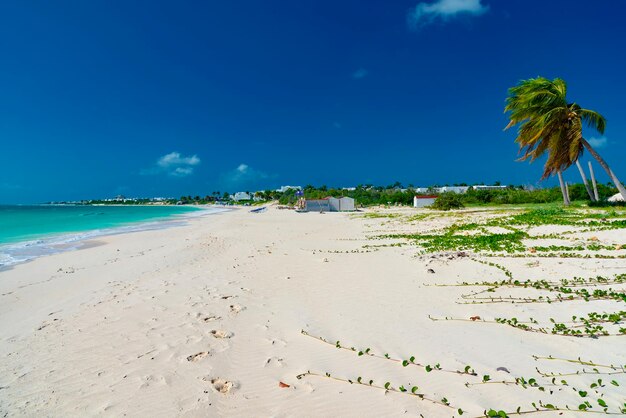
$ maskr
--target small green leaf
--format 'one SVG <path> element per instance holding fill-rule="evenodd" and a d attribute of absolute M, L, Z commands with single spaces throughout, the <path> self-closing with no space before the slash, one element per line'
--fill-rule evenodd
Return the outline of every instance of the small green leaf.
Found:
<path fill-rule="evenodd" d="M 580 391 L 578 392 L 581 397 L 585 397 L 587 396 L 587 392 L 585 391 Z"/>
<path fill-rule="evenodd" d="M 598 404 L 601 406 L 606 408 L 607 406 L 606 402 L 602 399 L 598 399 Z"/>
<path fill-rule="evenodd" d="M 426 365 L 425 368 L 426 372 L 430 372 L 432 371 L 432 367 L 430 365 Z"/>
<path fill-rule="evenodd" d="M 418 389 L 418 388 L 417 386 L 413 386 L 411 390 L 411 391 L 414 395 Z"/>
<path fill-rule="evenodd" d="M 402 364 L 404 368 L 405 367 L 406 367 L 410 364 L 408 360 L 403 360 Z"/>
<path fill-rule="evenodd" d="M 459 415 L 463 415 L 464 412 L 460 407 L 457 411 Z"/>
<path fill-rule="evenodd" d="M 401 392 L 406 392 L 407 390 L 407 389 L 403 387 L 405 386 L 400 386 L 399 389 Z"/>
<path fill-rule="evenodd" d="M 615 386 L 619 386 L 618 382 L 614 380 L 613 379 L 610 383 Z"/>
<path fill-rule="evenodd" d="M 412 364 L 415 360 L 415 357 L 413 356 L 411 356 L 409 360 Z"/>
<path fill-rule="evenodd" d="M 482 382 L 483 380 L 483 382 L 487 382 L 491 380 L 489 375 L 484 375 L 483 378 Z"/>
<path fill-rule="evenodd" d="M 384 388 L 388 390 L 391 384 L 390 382 L 386 382 L 384 386 Z"/>

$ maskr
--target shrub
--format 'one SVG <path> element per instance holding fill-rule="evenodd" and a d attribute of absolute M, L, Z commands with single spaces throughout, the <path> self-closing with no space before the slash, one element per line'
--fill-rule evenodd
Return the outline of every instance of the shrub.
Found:
<path fill-rule="evenodd" d="M 456 193 L 445 193 L 440 195 L 430 207 L 430 208 L 434 209 L 447 211 L 453 209 L 460 209 L 464 207 L 463 202 L 462 204 L 461 196 Z"/>
<path fill-rule="evenodd" d="M 593 202 L 593 201 L 588 203 L 589 208 L 590 207 L 626 207 L 626 202 L 622 201 L 611 202 L 607 201 L 597 201 Z"/>

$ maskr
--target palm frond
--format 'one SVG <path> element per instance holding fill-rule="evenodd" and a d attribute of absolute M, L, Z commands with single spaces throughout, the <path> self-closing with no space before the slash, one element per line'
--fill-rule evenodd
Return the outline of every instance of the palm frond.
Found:
<path fill-rule="evenodd" d="M 577 111 L 580 116 L 587 126 L 597 131 L 601 134 L 605 134 L 604 133 L 606 126 L 606 119 L 602 115 L 597 112 L 587 109 L 581 109 Z"/>

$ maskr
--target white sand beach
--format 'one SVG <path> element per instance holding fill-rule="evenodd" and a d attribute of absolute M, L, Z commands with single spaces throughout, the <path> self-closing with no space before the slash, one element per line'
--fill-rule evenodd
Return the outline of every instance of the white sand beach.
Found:
<path fill-rule="evenodd" d="M 586 375 L 567 377 L 568 386 L 556 385 L 547 377 L 542 390 L 502 384 L 465 385 L 482 382 L 486 374 L 494 381 L 536 377 L 537 369 L 566 373 L 586 368 L 576 363 L 534 359 L 532 355 L 591 360 L 602 365 L 626 364 L 623 337 L 580 338 L 529 332 L 499 324 L 481 322 L 499 317 L 569 320 L 575 314 L 623 310 L 623 301 L 599 300 L 546 304 L 459 304 L 461 295 L 485 289 L 470 287 L 443 287 L 427 285 L 508 279 L 503 270 L 479 262 L 495 262 L 509 270 L 515 278 L 554 280 L 626 273 L 625 259 L 474 257 L 456 253 L 418 255 L 418 246 L 379 246 L 396 241 L 367 238 L 387 233 L 428 231 L 458 221 L 455 214 L 402 223 L 393 217 L 367 218 L 355 213 L 297 213 L 272 207 L 260 215 L 238 210 L 192 219 L 185 226 L 104 237 L 80 250 L 52 255 L 0 272 L 0 416 L 269 417 L 459 416 L 482 416 L 484 409 L 525 410 L 540 402 L 577 408 L 581 400 L 575 390 L 598 378 Z M 626 240 L 621 229 L 573 234 L 578 241 L 593 238 L 609 246 Z M 625 374 L 604 377 L 605 384 L 614 379 L 620 388 L 601 395 L 610 406 L 624 403 Z M 536 294 L 534 289 L 498 289 L 499 296 Z M 492 215 L 485 211 L 464 211 L 466 220 Z M 428 210 L 380 210 L 404 216 Z M 429 317 L 455 317 L 467 321 L 432 321 Z M 589 391 L 596 411 L 599 396 Z M 560 227 L 542 226 L 543 230 L 558 232 Z M 462 373 L 468 365 L 477 375 Z M 562 414 L 558 411 L 540 414 L 547 417 Z M 413 358 L 413 363 L 403 367 L 401 361 Z M 623 291 L 624 283 L 612 287 Z"/>

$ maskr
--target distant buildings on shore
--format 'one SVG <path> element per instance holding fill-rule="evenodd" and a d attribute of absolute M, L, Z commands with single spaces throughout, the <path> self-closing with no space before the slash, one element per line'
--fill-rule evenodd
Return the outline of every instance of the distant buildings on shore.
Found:
<path fill-rule="evenodd" d="M 231 194 L 231 199 L 237 202 L 240 201 L 247 201 L 252 199 L 251 195 L 249 193 L 245 192 L 237 192 L 232 195 Z"/>
<path fill-rule="evenodd" d="M 288 191 L 289 190 L 302 190 L 302 187 L 300 186 L 294 186 L 286 185 L 281 187 L 275 190 L 278 192 L 283 193 Z"/>
<path fill-rule="evenodd" d="M 452 192 L 460 194 L 466 193 L 470 189 L 477 190 L 501 190 L 506 189 L 510 186 L 498 185 L 476 185 L 472 186 L 454 186 L 432 187 L 418 187 L 414 189 L 416 193 L 420 194 L 435 193 L 441 193 Z"/>

